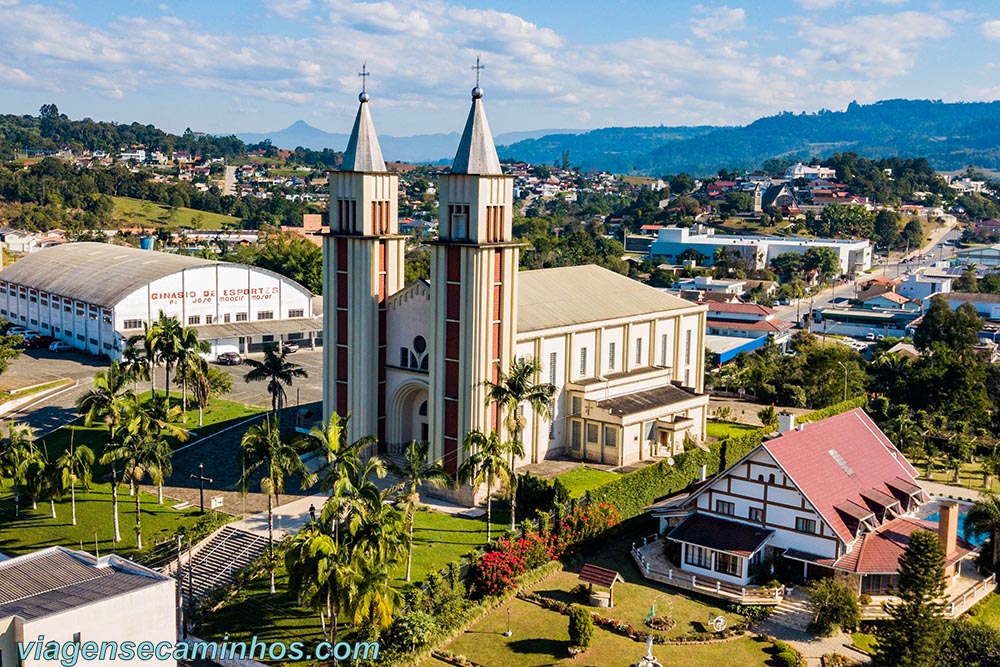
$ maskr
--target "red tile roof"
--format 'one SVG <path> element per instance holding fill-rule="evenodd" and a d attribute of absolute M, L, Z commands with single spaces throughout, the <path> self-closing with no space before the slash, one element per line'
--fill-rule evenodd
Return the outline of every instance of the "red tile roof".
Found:
<path fill-rule="evenodd" d="M 918 487 L 916 471 L 861 408 L 816 422 L 804 424 L 801 430 L 790 431 L 763 443 L 763 447 L 785 471 L 802 494 L 845 543 L 855 540 L 855 534 L 835 507 L 849 501 L 863 507 L 871 507 L 871 501 L 865 498 L 884 494 L 899 498 L 899 479 Z"/>
<path fill-rule="evenodd" d="M 899 517 L 883 526 L 874 532 L 863 535 L 855 544 L 851 552 L 842 556 L 831 565 L 835 568 L 852 572 L 894 574 L 898 572 L 898 560 L 907 547 L 910 536 L 915 530 L 925 530 L 936 533 L 938 529 L 938 524 L 910 517 Z M 959 537 L 957 551 L 947 555 L 947 562 L 953 562 L 970 553 L 973 548 Z"/>
<path fill-rule="evenodd" d="M 752 314 L 766 316 L 776 314 L 777 310 L 753 303 L 736 303 L 716 302 L 709 304 L 709 312 Z"/>

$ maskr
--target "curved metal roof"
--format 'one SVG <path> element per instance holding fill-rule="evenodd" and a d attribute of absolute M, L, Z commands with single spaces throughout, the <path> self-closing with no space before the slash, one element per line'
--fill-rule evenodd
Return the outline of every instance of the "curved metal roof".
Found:
<path fill-rule="evenodd" d="M 0 271 L 0 280 L 26 286 L 108 308 L 114 307 L 121 299 L 149 282 L 191 268 L 229 264 L 224 262 L 102 243 L 84 242 L 57 245 L 28 255 Z"/>

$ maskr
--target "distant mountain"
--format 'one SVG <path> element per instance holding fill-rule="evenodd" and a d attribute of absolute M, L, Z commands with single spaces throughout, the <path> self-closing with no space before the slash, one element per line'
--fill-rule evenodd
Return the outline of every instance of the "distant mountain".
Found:
<path fill-rule="evenodd" d="M 461 135 L 457 132 L 400 137 L 389 135 L 378 135 L 385 159 L 404 162 L 433 162 L 453 159 Z M 328 148 L 340 151 L 345 149 L 349 138 L 348 134 L 330 133 L 314 127 L 299 119 L 287 128 L 273 132 L 259 133 L 240 133 L 235 135 L 247 144 L 253 144 L 269 139 L 275 147 L 285 149 L 301 147 L 317 150 Z M 496 144 L 502 145 L 559 133 L 571 133 L 575 130 L 554 130 L 550 129 L 504 133 L 495 137 Z"/>
<path fill-rule="evenodd" d="M 950 103 L 921 100 L 888 100 L 866 105 L 850 104 L 846 110 L 796 114 L 788 112 L 758 120 L 743 127 L 656 127 L 606 128 L 575 135 L 555 134 L 499 147 L 500 156 L 536 163 L 555 163 L 568 151 L 572 163 L 586 168 L 628 173 L 663 174 L 686 172 L 697 175 L 714 174 L 719 168 L 755 169 L 771 157 L 802 160 L 850 151 L 874 158 L 895 156 L 926 157 L 936 169 L 959 169 L 971 164 L 987 168 L 1000 168 L 1000 102 Z"/>

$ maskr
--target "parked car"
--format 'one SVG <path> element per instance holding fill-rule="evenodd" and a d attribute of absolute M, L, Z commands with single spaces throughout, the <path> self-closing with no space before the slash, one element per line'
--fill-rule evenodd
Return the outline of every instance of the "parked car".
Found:
<path fill-rule="evenodd" d="M 74 349 L 72 345 L 63 341 L 56 340 L 49 345 L 48 349 L 52 352 L 64 352 L 69 351 Z"/>
<path fill-rule="evenodd" d="M 876 334 L 871 332 L 866 335 L 865 340 L 870 341 L 876 341 Z"/>
<path fill-rule="evenodd" d="M 28 349 L 45 349 L 50 347 L 50 346 L 55 340 L 52 336 L 39 334 L 37 335 L 29 336 L 25 337 L 25 347 Z"/>
<path fill-rule="evenodd" d="M 297 352 L 300 348 L 299 344 L 292 342 L 283 342 L 281 348 L 282 352 L 287 354 Z"/>
<path fill-rule="evenodd" d="M 36 333 L 30 330 L 25 327 L 19 326 L 13 326 L 8 328 L 6 335 L 19 335 L 23 337 Z"/>
<path fill-rule="evenodd" d="M 240 365 L 243 361 L 241 356 L 235 352 L 225 352 L 218 355 L 215 362 L 222 365 Z"/>

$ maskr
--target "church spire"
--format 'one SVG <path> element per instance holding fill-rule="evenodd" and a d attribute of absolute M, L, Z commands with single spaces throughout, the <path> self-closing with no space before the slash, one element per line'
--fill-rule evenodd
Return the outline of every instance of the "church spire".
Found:
<path fill-rule="evenodd" d="M 479 84 L 479 71 L 484 68 L 477 56 L 476 73 L 476 85 L 472 90 L 472 105 L 452 168 L 452 173 L 476 175 L 503 175 L 494 142 L 482 102 L 483 91 Z"/>
<path fill-rule="evenodd" d="M 366 79 L 370 74 L 363 64 L 362 71 L 359 75 L 362 79 L 363 89 L 359 96 L 360 105 L 348 144 L 344 154 L 341 171 L 364 172 L 386 172 L 386 168 L 372 119 L 367 106 L 370 97 L 366 90 Z"/>

